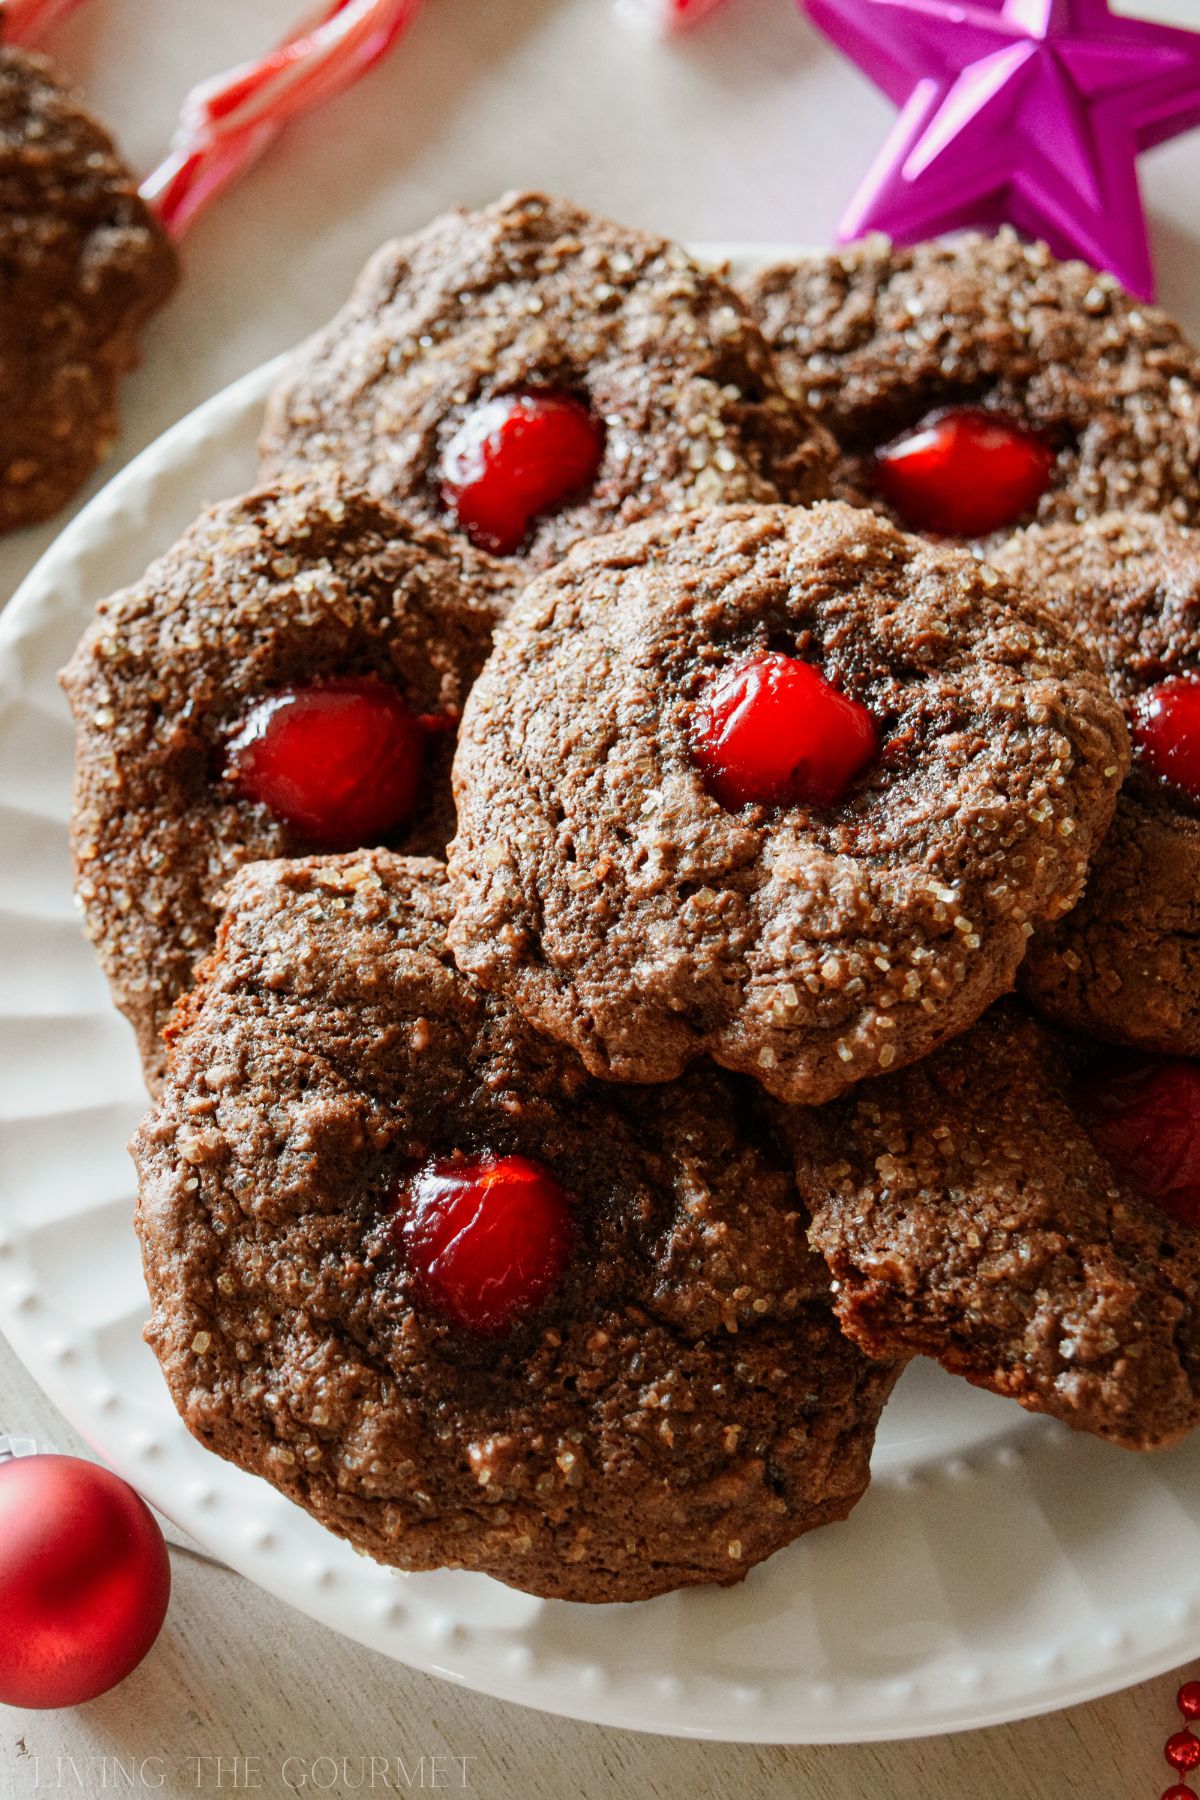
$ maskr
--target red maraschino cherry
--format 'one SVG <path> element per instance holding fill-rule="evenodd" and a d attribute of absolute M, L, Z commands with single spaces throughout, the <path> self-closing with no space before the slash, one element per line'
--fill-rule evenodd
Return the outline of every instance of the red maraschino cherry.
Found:
<path fill-rule="evenodd" d="M 1177 788 L 1192 801 L 1200 804 L 1200 677 L 1186 676 L 1168 680 L 1140 697 L 1135 709 L 1132 730 L 1133 742 L 1142 766 Z"/>
<path fill-rule="evenodd" d="M 731 811 L 750 804 L 832 806 L 842 799 L 857 776 L 878 756 L 880 745 L 878 728 L 870 711 L 842 693 L 815 666 L 774 651 L 755 656 L 711 679 L 696 704 L 692 728 L 692 755 L 712 796 Z"/>
<path fill-rule="evenodd" d="M 289 688 L 268 696 L 253 707 L 228 747 L 225 774 L 242 794 L 269 807 L 275 815 L 324 848 L 346 848 L 377 844 L 405 821 L 418 799 L 424 760 L 425 733 L 398 690 L 375 680 L 337 680 L 307 687 Z"/>
<path fill-rule="evenodd" d="M 498 555 L 519 551 L 535 519 L 585 492 L 595 479 L 604 448 L 604 428 L 579 401 L 566 394 L 525 393 L 502 396 L 479 404 L 468 415 L 443 451 L 438 470 L 441 500 L 456 525 L 477 547 Z"/>
<path fill-rule="evenodd" d="M 976 538 L 1013 525 L 1034 509 L 1051 482 L 1055 461 L 1054 452 L 1033 433 L 1011 417 L 976 407 L 962 406 L 935 413 L 876 452 L 875 479 L 880 493 L 910 529 L 950 536 Z"/>
<path fill-rule="evenodd" d="M 572 1235 L 571 1205 L 567 1195 L 547 1169 L 523 1156 L 457 1157 L 435 1160 L 403 1184 L 397 1203 L 396 1229 L 403 1255 L 424 1301 L 451 1321 L 474 1333 L 487 1335 L 505 1331 L 540 1304 L 557 1286 L 567 1263 Z"/>
<path fill-rule="evenodd" d="M 1150 1057 L 1124 1060 L 1102 1066 L 1078 1084 L 1077 1102 L 1093 1140 L 1120 1179 L 1142 1196 L 1187 1225 L 1200 1226 L 1200 1065 L 1181 1058 Z"/>

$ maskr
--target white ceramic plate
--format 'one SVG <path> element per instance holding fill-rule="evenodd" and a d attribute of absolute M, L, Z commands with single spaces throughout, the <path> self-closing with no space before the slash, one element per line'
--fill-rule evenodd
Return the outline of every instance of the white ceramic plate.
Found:
<path fill-rule="evenodd" d="M 1200 1441 L 1156 1458 L 1136 1458 L 1072 1434 L 918 1363 L 908 1372 L 882 1422 L 872 1489 L 849 1521 L 779 1553 L 735 1590 L 691 1592 L 623 1608 L 536 1601 L 479 1576 L 447 1572 L 407 1577 L 365 1561 L 265 1485 L 205 1452 L 182 1428 L 140 1331 L 147 1307 L 131 1222 L 132 1176 L 124 1145 L 145 1103 L 131 1036 L 111 1005 L 72 905 L 67 835 L 73 733 L 55 679 L 99 597 L 136 577 L 208 501 L 243 490 L 253 478 L 255 433 L 274 370 L 265 367 L 232 386 L 171 430 L 112 482 L 65 531 L 0 618 L 0 1324 L 49 1395 L 100 1454 L 213 1553 L 296 1607 L 399 1660 L 497 1696 L 613 1725 L 716 1738 L 777 1742 L 861 1741 L 949 1731 L 1054 1709 L 1159 1673 L 1200 1651 Z"/>

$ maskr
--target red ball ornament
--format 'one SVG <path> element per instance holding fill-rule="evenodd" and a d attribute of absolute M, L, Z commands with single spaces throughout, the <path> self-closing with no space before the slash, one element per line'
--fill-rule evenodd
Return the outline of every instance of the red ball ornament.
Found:
<path fill-rule="evenodd" d="M 1161 1800 L 1198 1800 L 1195 1791 L 1185 1784 L 1173 1784 L 1162 1793 Z"/>
<path fill-rule="evenodd" d="M 1194 1719 L 1200 1716 L 1200 1680 L 1194 1680 L 1183 1684 L 1179 1689 L 1177 1695 L 1177 1705 L 1185 1718 Z"/>
<path fill-rule="evenodd" d="M 1171 1766 L 1181 1773 L 1188 1773 L 1200 1766 L 1200 1739 L 1189 1730 L 1184 1729 L 1174 1734 L 1167 1740 L 1164 1750 L 1165 1758 Z"/>
<path fill-rule="evenodd" d="M 168 1606 L 171 1570 L 165 1541 L 149 1509 L 130 1487 L 110 1472 L 80 1459 L 49 1454 L 28 1456 L 0 1464 L 0 1701 L 21 1708 L 52 1708 L 76 1705 L 108 1691 L 136 1667 L 157 1638 Z"/>

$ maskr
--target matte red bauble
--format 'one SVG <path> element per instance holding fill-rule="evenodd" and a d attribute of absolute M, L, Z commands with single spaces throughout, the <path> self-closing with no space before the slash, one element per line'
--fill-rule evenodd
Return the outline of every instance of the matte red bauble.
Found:
<path fill-rule="evenodd" d="M 108 1691 L 136 1667 L 157 1638 L 168 1606 L 171 1570 L 165 1541 L 149 1509 L 129 1486 L 106 1470 L 80 1459 L 49 1454 L 28 1456 L 0 1464 L 0 1701 L 23 1709 L 73 1706 Z"/>

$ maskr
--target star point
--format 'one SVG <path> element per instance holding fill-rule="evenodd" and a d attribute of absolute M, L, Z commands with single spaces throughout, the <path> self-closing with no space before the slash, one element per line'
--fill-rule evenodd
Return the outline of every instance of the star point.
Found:
<path fill-rule="evenodd" d="M 878 229 L 904 243 L 973 226 L 991 229 L 1002 218 L 1029 236 L 1044 237 L 1058 255 L 1079 256 L 1114 273 L 1132 292 L 1153 298 L 1154 276 L 1137 174 L 1137 153 L 1200 125 L 1200 33 L 1113 14 L 1108 0 L 1004 0 L 999 7 L 974 0 L 802 0 L 814 22 L 901 108 L 899 118 L 842 219 L 842 242 Z"/>

